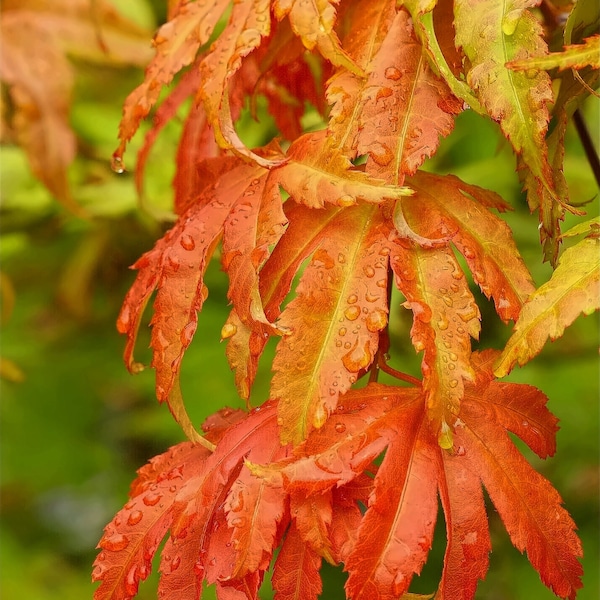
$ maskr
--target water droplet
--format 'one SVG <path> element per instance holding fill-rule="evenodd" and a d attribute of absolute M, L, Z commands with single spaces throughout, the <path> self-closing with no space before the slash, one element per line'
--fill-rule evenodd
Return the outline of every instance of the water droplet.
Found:
<path fill-rule="evenodd" d="M 141 521 L 143 517 L 143 512 L 139 510 L 136 510 L 131 512 L 127 520 L 127 524 L 131 526 L 135 525 Z"/>
<path fill-rule="evenodd" d="M 344 423 L 338 422 L 335 426 L 335 431 L 340 434 L 345 432 L 346 430 L 346 426 Z"/>
<path fill-rule="evenodd" d="M 187 234 L 183 234 L 180 239 L 180 243 L 181 247 L 188 251 L 191 251 L 195 249 L 195 242 L 191 235 Z"/>
<path fill-rule="evenodd" d="M 344 264 L 346 262 L 346 258 L 344 254 L 340 253 L 338 255 L 338 261 L 340 264 Z"/>
<path fill-rule="evenodd" d="M 341 327 L 338 332 L 340 336 L 344 337 L 347 333 L 347 328 L 345 327 Z"/>
<path fill-rule="evenodd" d="M 448 295 L 443 295 L 442 298 L 443 301 L 446 306 L 451 307 L 453 306 L 453 299 Z"/>
<path fill-rule="evenodd" d="M 368 340 L 364 345 L 363 348 L 359 348 L 357 341 L 354 347 L 342 357 L 342 363 L 349 372 L 356 373 L 370 365 L 372 361 L 372 356 Z"/>
<path fill-rule="evenodd" d="M 393 95 L 393 89 L 387 86 L 382 86 L 378 88 L 376 96 L 376 101 L 387 98 Z"/>
<path fill-rule="evenodd" d="M 192 340 L 196 330 L 197 326 L 197 322 L 190 322 L 184 326 L 181 332 L 180 337 L 181 344 L 185 347 L 189 346 Z"/>
<path fill-rule="evenodd" d="M 451 429 L 448 425 L 445 420 L 442 420 L 441 425 L 440 432 L 438 436 L 438 443 L 441 448 L 447 450 L 451 449 L 453 446 L 453 433 Z"/>
<path fill-rule="evenodd" d="M 327 269 L 331 269 L 335 265 L 334 261 L 325 249 L 319 248 L 321 249 L 317 249 L 313 256 L 312 260 L 312 264 L 316 266 L 322 266 Z"/>
<path fill-rule="evenodd" d="M 238 512 L 244 509 L 244 495 L 242 491 L 238 492 L 240 493 L 234 494 L 230 502 L 230 510 L 234 512 Z"/>
<path fill-rule="evenodd" d="M 347 299 L 347 303 L 350 304 L 355 304 L 358 300 L 358 296 L 355 294 L 351 294 Z"/>
<path fill-rule="evenodd" d="M 125 578 L 124 585 L 127 596 L 132 597 L 136 596 L 137 594 L 139 582 L 138 568 L 135 564 L 128 572 Z"/>
<path fill-rule="evenodd" d="M 237 326 L 231 323 L 225 323 L 221 330 L 221 340 L 224 340 L 229 338 L 236 334 L 237 330 Z"/>
<path fill-rule="evenodd" d="M 376 302 L 380 299 L 380 295 L 370 294 L 372 293 L 368 292 L 365 295 L 365 300 L 370 303 L 372 303 Z"/>
<path fill-rule="evenodd" d="M 336 204 L 341 207 L 347 207 L 351 206 L 356 205 L 357 201 L 356 200 L 353 196 L 347 194 L 342 196 L 337 199 Z"/>
<path fill-rule="evenodd" d="M 386 289 L 387 287 L 387 281 L 384 277 L 384 279 L 381 279 L 376 282 L 376 286 L 382 288 L 382 289 Z"/>
<path fill-rule="evenodd" d="M 92 581 L 95 582 L 99 581 L 104 578 L 103 577 L 103 576 L 106 571 L 107 567 L 103 565 L 99 564 L 96 564 L 93 569 L 92 576 Z M 104 560 L 99 557 L 102 556 L 102 552 L 98 557 L 97 560 Z"/>
<path fill-rule="evenodd" d="M 384 72 L 384 76 L 388 79 L 395 81 L 396 81 L 400 79 L 402 75 L 399 69 L 393 66 L 389 66 L 391 67 L 386 68 Z"/>
<path fill-rule="evenodd" d="M 180 262 L 178 256 L 168 255 L 167 260 L 170 267 L 176 272 L 179 270 L 180 266 Z"/>
<path fill-rule="evenodd" d="M 535 69 L 526 69 L 524 72 L 525 77 L 528 79 L 533 80 L 537 78 L 539 74 L 539 71 Z"/>
<path fill-rule="evenodd" d="M 423 551 L 427 552 L 431 548 L 431 544 L 425 536 L 420 536 L 417 541 L 418 544 Z"/>
<path fill-rule="evenodd" d="M 455 455 L 458 456 L 464 456 L 466 452 L 464 446 L 458 446 L 455 450 Z"/>
<path fill-rule="evenodd" d="M 387 322 L 387 314 L 382 309 L 376 309 L 369 313 L 366 319 L 366 326 L 369 331 L 373 332 L 377 332 L 381 330 L 386 326 Z"/>
<path fill-rule="evenodd" d="M 422 341 L 418 340 L 413 344 L 416 351 L 419 352 L 423 351 L 425 349 L 425 345 Z"/>
<path fill-rule="evenodd" d="M 125 172 L 125 166 L 121 155 L 118 151 L 113 154 L 111 162 L 111 168 L 116 174 L 121 174 Z"/>
<path fill-rule="evenodd" d="M 357 319 L 360 316 L 361 312 L 360 308 L 354 305 L 349 307 L 344 311 L 344 315 L 348 320 L 353 321 Z"/>
<path fill-rule="evenodd" d="M 504 34 L 508 36 L 512 36 L 515 32 L 523 10 L 517 9 L 511 11 L 506 14 L 502 21 L 502 30 Z"/>
<path fill-rule="evenodd" d="M 406 590 L 405 576 L 401 571 L 397 571 L 394 576 L 392 584 L 392 592 L 394 596 L 399 596 L 403 595 Z"/>
<path fill-rule="evenodd" d="M 449 352 L 448 355 L 451 361 L 456 362 L 458 358 L 457 354 L 453 352 Z"/>
<path fill-rule="evenodd" d="M 344 348 L 347 349 L 351 348 L 352 346 L 351 342 L 348 341 L 344 343 Z"/>
<path fill-rule="evenodd" d="M 236 517 L 231 520 L 230 524 L 233 528 L 234 527 L 240 528 L 245 526 L 246 522 L 246 518 L 244 517 Z"/>
<path fill-rule="evenodd" d="M 373 161 L 380 166 L 385 166 L 389 165 L 392 161 L 394 156 L 390 148 L 386 145 L 379 142 L 375 142 L 369 154 Z"/>
<path fill-rule="evenodd" d="M 524 420 L 522 423 L 522 426 L 526 428 L 530 426 L 529 425 L 528 421 Z"/>
<path fill-rule="evenodd" d="M 318 404 L 315 410 L 313 417 L 313 425 L 316 429 L 320 429 L 324 424 L 328 418 L 328 414 L 326 409 L 322 404 Z"/>
<path fill-rule="evenodd" d="M 485 284 L 486 278 L 485 279 L 485 274 L 481 271 L 476 270 L 478 271 L 473 271 L 473 280 L 479 285 Z"/>
<path fill-rule="evenodd" d="M 200 581 L 204 578 L 205 569 L 202 560 L 200 560 L 195 563 L 193 568 L 194 572 Z"/>
<path fill-rule="evenodd" d="M 450 380 L 448 385 L 449 385 L 450 388 L 455 388 L 457 387 L 459 382 L 458 381 L 457 379 L 454 379 Z"/>
<path fill-rule="evenodd" d="M 143 503 L 147 506 L 154 506 L 159 503 L 162 498 L 162 494 L 152 492 L 143 497 Z"/>
<path fill-rule="evenodd" d="M 335 342 L 335 346 L 338 347 L 338 348 L 342 346 L 342 341 L 340 340 L 336 340 Z"/>
<path fill-rule="evenodd" d="M 138 362 L 133 362 L 130 366 L 130 372 L 133 374 L 138 374 L 145 370 L 146 366 L 142 363 Z"/>
<path fill-rule="evenodd" d="M 375 269 L 372 266 L 368 265 L 363 268 L 363 271 L 366 276 L 366 277 L 370 278 L 374 277 L 375 273 Z"/>
<path fill-rule="evenodd" d="M 471 321 L 473 319 L 478 317 L 478 310 L 473 306 L 470 307 L 470 308 L 465 311 L 459 313 L 459 316 L 462 321 L 466 323 L 467 322 Z"/>
<path fill-rule="evenodd" d="M 444 331 L 448 329 L 449 323 L 448 319 L 445 313 L 441 314 L 437 322 L 437 325 L 438 329 Z"/>
<path fill-rule="evenodd" d="M 170 564 L 171 572 L 172 572 L 176 571 L 179 567 L 181 563 L 181 557 L 179 556 L 175 556 L 172 560 Z"/>
<path fill-rule="evenodd" d="M 125 549 L 129 544 L 129 539 L 125 535 L 118 533 L 113 533 L 111 536 L 103 537 L 100 543 L 100 547 L 106 550 L 116 552 Z"/>

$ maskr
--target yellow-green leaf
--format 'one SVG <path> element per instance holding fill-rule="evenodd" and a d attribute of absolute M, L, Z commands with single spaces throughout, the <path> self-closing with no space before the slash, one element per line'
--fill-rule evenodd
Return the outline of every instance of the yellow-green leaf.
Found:
<path fill-rule="evenodd" d="M 589 315 L 594 311 L 600 309 L 600 243 L 598 239 L 587 238 L 564 252 L 550 280 L 533 293 L 524 306 L 515 327 L 515 331 L 509 340 L 495 368 L 496 376 L 501 377 L 509 373 L 516 363 L 524 365 L 541 351 L 548 339 L 554 340 L 561 336 L 566 328 L 581 314 Z"/>
<path fill-rule="evenodd" d="M 516 71 L 528 70 L 529 69 L 548 70 L 556 68 L 563 70 L 570 68 L 579 69 L 587 66 L 591 66 L 597 69 L 600 69 L 600 35 L 595 35 L 585 39 L 583 44 L 575 44 L 566 46 L 563 52 L 555 52 L 543 57 L 536 57 L 508 62 L 507 67 Z"/>
<path fill-rule="evenodd" d="M 566 200 L 563 188 L 558 192 L 553 167 L 550 163 L 546 137 L 549 119 L 548 103 L 553 100 L 551 81 L 547 73 L 531 69 L 527 71 L 514 71 L 506 67 L 506 63 L 524 58 L 547 55 L 547 48 L 540 23 L 528 8 L 535 3 L 528 0 L 519 0 L 509 5 L 492 0 L 458 0 L 455 4 L 456 45 L 462 48 L 468 60 L 467 81 L 490 117 L 497 122 L 519 157 L 519 170 L 526 189 L 531 210 L 540 209 L 540 234 L 546 258 L 555 262 L 558 252 L 559 225 Z"/>

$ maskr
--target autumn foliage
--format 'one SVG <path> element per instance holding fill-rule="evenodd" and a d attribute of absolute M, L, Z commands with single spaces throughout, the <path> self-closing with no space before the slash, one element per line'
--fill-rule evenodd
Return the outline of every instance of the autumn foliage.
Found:
<path fill-rule="evenodd" d="M 499 381 L 517 364 L 527 363 L 579 316 L 599 309 L 599 221 L 591 219 L 562 234 L 565 212 L 583 216 L 582 198 L 570 199 L 562 168 L 567 121 L 598 81 L 597 7 L 580 0 L 561 26 L 560 10 L 551 3 L 462 0 L 430 2 L 383 0 L 169 0 L 167 22 L 157 31 L 143 81 L 126 100 L 112 167 L 122 172 L 126 146 L 148 115 L 154 120 L 138 158 L 136 180 L 141 190 L 148 153 L 163 126 L 188 106 L 176 158 L 174 189 L 175 224 L 134 266 L 138 273 L 117 321 L 126 339 L 125 361 L 133 374 L 146 368 L 133 357 L 137 334 L 148 302 L 153 298 L 151 343 L 158 401 L 165 402 L 189 438 L 141 467 L 127 503 L 106 528 L 93 572 L 97 600 L 126 600 L 135 596 L 161 543 L 159 597 L 164 600 L 197 600 L 205 583 L 215 584 L 219 600 L 255 599 L 268 568 L 277 600 L 314 600 L 321 592 L 320 568 L 323 560 L 347 570 L 346 596 L 353 600 L 409 598 L 410 582 L 426 563 L 441 503 L 447 545 L 436 599 L 473 599 L 478 582 L 486 576 L 491 545 L 483 489 L 497 510 L 515 547 L 526 555 L 546 586 L 561 598 L 574 598 L 581 585 L 581 545 L 557 491 L 529 465 L 513 441 L 514 434 L 542 458 L 554 455 L 557 420 L 546 408 L 547 397 L 533 386 Z M 473 110 L 495 122 L 512 147 L 530 210 L 539 214 L 540 255 L 556 267 L 552 277 L 537 289 L 500 213 L 511 208 L 498 194 L 450 176 L 421 170 L 464 110 Z M 33 158 L 43 145 L 54 162 L 33 164 L 39 177 L 69 206 L 72 202 L 64 172 L 74 153 L 59 89 L 42 99 L 35 74 L 24 72 L 19 27 L 43 33 L 48 64 L 69 73 L 59 49 L 66 38 L 79 49 L 81 38 L 54 35 L 32 0 L 3 14 L 3 77 L 15 101 L 17 132 Z M 228 359 L 247 410 L 221 409 L 197 430 L 186 413 L 178 376 L 206 297 L 205 271 L 216 254 L 228 276 L 231 311 L 222 329 Z M 98 30 L 131 63 L 141 36 L 97 0 L 96 18 L 86 21 L 81 7 L 54 20 L 68 33 L 68 17 L 85 23 L 90 38 Z M 398 371 L 387 364 L 394 351 L 388 324 L 401 309 L 413 314 L 409 343 L 421 357 L 421 378 Z M 472 351 L 481 329 L 481 313 L 472 291 L 477 285 L 503 322 L 516 324 L 505 348 Z M 280 135 L 258 149 L 246 147 L 235 126 L 243 110 L 265 103 Z M 271 337 L 277 339 L 269 401 L 252 408 L 250 399 L 262 353 Z M 561 243 L 565 236 L 582 238 L 563 253 Z M 377 381 L 381 371 L 396 380 L 395 386 Z M 393 288 L 403 297 L 392 302 Z"/>

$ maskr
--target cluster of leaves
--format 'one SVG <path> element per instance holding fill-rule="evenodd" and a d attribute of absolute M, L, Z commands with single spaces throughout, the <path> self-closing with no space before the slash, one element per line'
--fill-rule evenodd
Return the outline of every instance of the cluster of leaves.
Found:
<path fill-rule="evenodd" d="M 254 598 L 277 547 L 272 581 L 278 598 L 311 599 L 320 594 L 320 560 L 345 564 L 347 597 L 354 600 L 402 598 L 428 557 L 440 498 L 445 516 L 447 547 L 437 598 L 471 598 L 487 570 L 490 544 L 482 487 L 486 488 L 514 543 L 558 596 L 572 599 L 581 585 L 581 545 L 557 491 L 528 465 L 507 433 L 518 435 L 540 458 L 554 454 L 556 423 L 540 390 L 495 379 L 535 356 L 549 338 L 554 339 L 578 316 L 599 309 L 598 220 L 583 223 L 569 233 L 586 237 L 559 257 L 560 225 L 566 211 L 579 212 L 570 204 L 561 168 L 567 119 L 596 82 L 598 13 L 589 2 L 578 2 L 564 29 L 565 51 L 549 54 L 544 29 L 553 30 L 555 11 L 532 12 L 534 2 L 500 3 L 494 0 L 374 1 L 194 0 L 169 2 L 168 21 L 153 38 L 156 51 L 143 82 L 126 100 L 114 168 L 122 171 L 125 146 L 178 73 L 184 70 L 157 112 L 138 161 L 138 183 L 155 137 L 189 97 L 194 99 L 183 126 L 174 186 L 177 223 L 134 266 L 139 271 L 118 319 L 118 329 L 128 337 L 125 358 L 132 373 L 145 368 L 133 358 L 137 332 L 148 301 L 155 292 L 151 342 L 158 400 L 166 403 L 190 439 L 141 468 L 127 503 L 105 530 L 93 575 L 97 600 L 131 598 L 148 574 L 160 541 L 170 532 L 161 556 L 160 598 L 200 598 L 203 581 L 216 584 L 219 599 Z M 453 127 L 455 116 L 469 107 L 496 122 L 513 147 L 530 208 L 538 211 L 544 256 L 558 266 L 551 279 L 537 290 L 503 220 L 494 213 L 510 208 L 496 193 L 419 169 Z M 208 292 L 203 280 L 208 263 L 219 246 L 233 308 L 221 332 L 240 396 L 248 401 L 267 340 L 278 337 L 269 401 L 249 411 L 224 410 L 210 418 L 198 434 L 185 411 L 179 383 L 180 366 Z M 421 381 L 388 366 L 391 289 L 397 286 L 414 318 L 409 341 L 422 356 Z M 468 281 L 468 272 L 504 322 L 516 321 L 515 331 L 503 351 L 472 352 L 471 343 L 480 333 L 480 313 Z M 283 137 L 260 148 L 246 148 L 234 126 L 247 101 L 252 105 L 263 96 Z M 302 119 L 309 105 L 323 116 L 323 129 L 305 133 Z M 386 386 L 376 381 L 381 370 L 404 382 Z"/>

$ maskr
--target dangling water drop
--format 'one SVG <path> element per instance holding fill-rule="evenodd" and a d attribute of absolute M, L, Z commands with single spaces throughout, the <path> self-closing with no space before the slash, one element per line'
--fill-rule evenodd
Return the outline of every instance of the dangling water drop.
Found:
<path fill-rule="evenodd" d="M 112 155 L 111 164 L 111 168 L 116 174 L 121 174 L 125 172 L 125 168 L 121 153 L 117 151 Z"/>
<path fill-rule="evenodd" d="M 237 326 L 231 323 L 225 323 L 222 328 L 221 331 L 221 341 L 222 341 L 231 337 L 236 334 L 237 330 Z"/>

